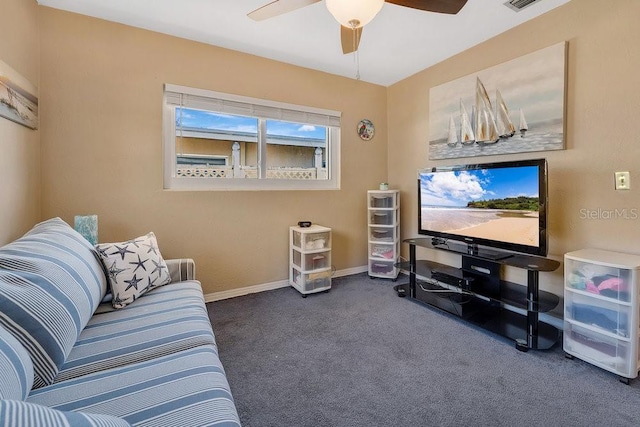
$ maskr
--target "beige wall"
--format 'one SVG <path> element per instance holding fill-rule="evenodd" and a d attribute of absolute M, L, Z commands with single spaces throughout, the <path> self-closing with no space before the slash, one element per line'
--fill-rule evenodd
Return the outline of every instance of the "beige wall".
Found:
<path fill-rule="evenodd" d="M 8 242 L 21 235 L 40 219 L 40 131 L 32 130 L 0 117 L 0 245 Z M 39 86 L 39 42 L 38 7 L 35 0 L 3 0 L 1 8 L 2 20 L 0 27 L 0 59 L 20 74 L 35 86 Z"/>
<path fill-rule="evenodd" d="M 105 242 L 131 238 L 151 230 L 156 232 L 164 257 L 191 257 L 196 260 L 198 275 L 206 293 L 284 280 L 288 273 L 288 227 L 300 220 L 309 220 L 333 228 L 333 263 L 338 270 L 366 265 L 366 190 L 374 188 L 387 177 L 386 88 L 147 31 L 41 7 L 41 65 L 42 133 L 43 217 L 60 216 L 71 223 L 75 214 L 94 213 L 99 214 L 99 240 Z M 162 86 L 169 83 L 339 111 L 343 112 L 341 191 L 181 192 L 163 190 L 161 160 Z M 354 129 L 361 118 L 370 118 L 377 125 L 376 137 L 370 142 L 361 142 Z"/>
<path fill-rule="evenodd" d="M 640 15 L 640 2 L 633 0 L 577 0 L 385 89 L 385 88 L 167 36 L 41 7 L 39 30 L 35 3 L 10 0 L 7 9 L 15 16 L 0 27 L 0 57 L 36 84 L 40 68 L 40 107 L 43 163 L 39 168 L 38 133 L 0 119 L 2 150 L 0 176 L 3 180 L 0 219 L 0 243 L 17 236 L 39 219 L 40 169 L 42 173 L 42 219 L 57 215 L 72 223 L 74 214 L 99 213 L 101 242 L 125 239 L 154 230 L 167 257 L 195 257 L 206 293 L 283 280 L 287 274 L 287 227 L 303 218 L 335 228 L 333 262 L 338 270 L 366 265 L 366 216 L 365 191 L 386 180 L 402 191 L 402 237 L 416 236 L 416 170 L 448 161 L 428 161 L 428 88 L 565 40 L 569 41 L 566 150 L 539 154 L 549 159 L 550 257 L 560 260 L 565 252 L 589 246 L 638 253 L 636 243 L 640 236 L 639 220 L 582 218 L 583 210 L 640 209 L 637 179 L 639 152 L 633 126 L 640 115 L 640 90 L 637 74 L 640 69 L 640 50 L 635 46 L 640 34 L 634 18 Z M 343 126 L 341 191 L 300 192 L 171 192 L 162 190 L 161 149 L 161 102 L 163 82 L 343 111 Z M 374 141 L 365 144 L 351 131 L 360 118 L 371 118 L 378 127 Z M 628 192 L 613 191 L 613 171 L 630 170 L 633 188 Z M 561 293 L 561 270 L 542 276 L 542 287 Z M 532 153 L 479 158 L 485 161 L 530 158 Z"/>
<path fill-rule="evenodd" d="M 389 182 L 402 189 L 402 233 L 404 237 L 415 236 L 417 231 L 417 169 L 451 163 L 463 163 L 471 159 L 458 159 L 437 162 L 428 160 L 427 144 L 429 131 L 429 88 L 562 41 L 568 41 L 568 86 L 566 124 L 566 151 L 475 158 L 473 161 L 498 161 L 546 156 L 549 166 L 549 256 L 560 261 L 565 252 L 587 247 L 640 253 L 640 219 L 583 219 L 583 209 L 595 210 L 636 209 L 640 215 L 640 158 L 639 139 L 634 129 L 640 115 L 640 50 L 637 45 L 640 35 L 637 19 L 640 14 L 640 2 L 635 0 L 619 0 L 608 2 L 597 0 L 574 1 L 394 85 L 388 91 Z M 541 279 L 541 286 L 562 295 L 562 272 L 560 268 L 555 274 L 546 274 Z M 631 191 L 615 191 L 613 187 L 614 171 L 631 171 Z M 447 262 L 455 262 L 450 258 L 443 258 Z M 515 275 L 523 272 L 509 272 Z"/>

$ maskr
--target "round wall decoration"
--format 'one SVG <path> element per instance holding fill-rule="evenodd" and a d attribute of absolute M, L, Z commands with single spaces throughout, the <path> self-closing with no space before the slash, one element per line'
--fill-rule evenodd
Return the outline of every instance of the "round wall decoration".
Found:
<path fill-rule="evenodd" d="M 370 120 L 366 119 L 362 119 L 358 124 L 357 128 L 357 132 L 359 136 L 362 140 L 368 141 L 373 138 L 375 133 L 375 129 L 373 124 Z"/>

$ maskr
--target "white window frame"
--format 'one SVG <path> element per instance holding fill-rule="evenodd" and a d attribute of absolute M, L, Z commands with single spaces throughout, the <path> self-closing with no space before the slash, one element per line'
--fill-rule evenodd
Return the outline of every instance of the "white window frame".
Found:
<path fill-rule="evenodd" d="M 340 112 L 235 95 L 169 84 L 165 84 L 163 100 L 163 177 L 164 189 L 171 190 L 323 190 L 340 190 Z M 260 169 L 263 176 L 257 179 L 235 178 L 215 178 L 181 177 L 176 175 L 176 122 L 175 111 L 178 106 L 207 110 L 222 113 L 228 113 L 266 119 L 289 121 L 297 123 L 318 125 L 327 127 L 327 165 L 329 178 L 324 180 L 270 179 L 265 177 L 266 155 L 259 158 Z M 260 149 L 258 153 L 265 153 L 266 133 L 262 126 L 258 129 Z"/>

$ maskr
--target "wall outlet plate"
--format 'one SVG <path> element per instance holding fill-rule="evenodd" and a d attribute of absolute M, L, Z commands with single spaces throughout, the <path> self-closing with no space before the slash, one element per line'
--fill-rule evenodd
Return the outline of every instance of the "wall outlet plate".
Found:
<path fill-rule="evenodd" d="M 623 172 L 615 172 L 615 189 L 618 190 L 629 190 L 630 188 L 630 173 L 627 171 Z"/>

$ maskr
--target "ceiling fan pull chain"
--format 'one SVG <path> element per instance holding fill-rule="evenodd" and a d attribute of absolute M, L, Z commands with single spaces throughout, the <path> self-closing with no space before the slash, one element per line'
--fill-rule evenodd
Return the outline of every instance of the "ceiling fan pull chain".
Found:
<path fill-rule="evenodd" d="M 354 59 L 356 67 L 356 80 L 360 80 L 360 70 L 359 57 L 359 53 L 357 49 L 357 24 L 353 21 L 351 22 L 352 26 L 352 32 L 353 38 L 352 36 L 353 43 Z"/>

